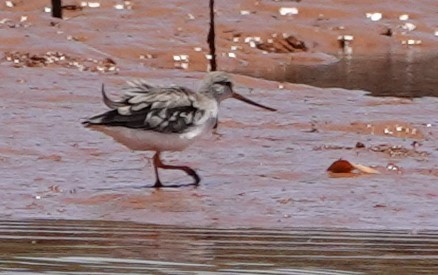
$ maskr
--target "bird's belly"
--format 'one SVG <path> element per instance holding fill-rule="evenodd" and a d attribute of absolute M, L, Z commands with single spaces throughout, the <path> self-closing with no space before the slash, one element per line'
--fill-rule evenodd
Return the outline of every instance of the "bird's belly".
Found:
<path fill-rule="evenodd" d="M 194 142 L 199 137 L 210 130 L 205 127 L 192 129 L 188 132 L 180 134 L 176 133 L 163 133 L 146 130 L 127 128 L 128 127 L 112 126 L 94 125 L 89 127 L 112 137 L 116 141 L 124 145 L 132 150 L 149 151 L 179 151 L 183 150 Z"/>

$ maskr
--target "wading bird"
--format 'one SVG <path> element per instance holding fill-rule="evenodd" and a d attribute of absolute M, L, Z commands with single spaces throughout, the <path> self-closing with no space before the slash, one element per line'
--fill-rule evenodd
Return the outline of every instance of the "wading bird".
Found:
<path fill-rule="evenodd" d="M 159 177 L 158 168 L 182 170 L 195 179 L 193 185 L 199 185 L 200 178 L 194 170 L 186 166 L 176 166 L 164 164 L 160 158 L 160 153 L 164 151 L 179 151 L 183 150 L 204 134 L 212 131 L 217 122 L 220 102 L 228 98 L 233 98 L 270 111 L 276 111 L 275 109 L 259 104 L 233 91 L 233 86 L 230 76 L 223 72 L 210 72 L 205 78 L 196 92 L 184 87 L 154 87 L 141 80 L 128 82 L 129 86 L 120 100 L 112 100 L 106 95 L 103 84 L 102 89 L 103 103 L 112 110 L 93 116 L 82 123 L 88 127 L 108 135 L 118 142 L 132 150 L 155 151 L 153 158 L 153 163 L 156 180 L 154 187 L 159 188 L 163 186 Z M 182 185 L 174 185 L 168 187 L 177 187 Z"/>

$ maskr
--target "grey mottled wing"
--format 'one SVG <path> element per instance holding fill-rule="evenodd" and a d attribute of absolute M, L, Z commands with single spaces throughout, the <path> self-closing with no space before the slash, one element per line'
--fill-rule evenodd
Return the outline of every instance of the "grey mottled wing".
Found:
<path fill-rule="evenodd" d="M 114 110 L 94 116 L 83 123 L 89 125 L 121 126 L 131 128 L 149 130 L 165 133 L 183 133 L 187 131 L 192 127 L 197 126 L 205 114 L 204 110 L 200 109 L 196 103 L 196 94 L 192 91 L 183 87 L 169 87 L 167 88 L 155 87 L 141 81 L 130 83 L 131 87 L 127 90 L 120 101 L 111 101 L 106 95 L 102 87 L 102 91 L 105 104 Z"/>

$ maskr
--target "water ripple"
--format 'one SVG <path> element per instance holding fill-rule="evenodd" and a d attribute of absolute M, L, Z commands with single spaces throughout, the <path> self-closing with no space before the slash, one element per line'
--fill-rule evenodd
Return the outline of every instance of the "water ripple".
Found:
<path fill-rule="evenodd" d="M 30 274 L 48 273 L 53 274 L 244 274 L 352 274 L 398 273 L 405 274 L 420 271 L 433 274 L 438 272 L 438 232 L 376 231 L 330 230 L 307 228 L 284 230 L 194 228 L 148 225 L 122 222 L 38 220 L 36 221 L 0 221 L 0 273 L 5 274 L 25 273 Z"/>

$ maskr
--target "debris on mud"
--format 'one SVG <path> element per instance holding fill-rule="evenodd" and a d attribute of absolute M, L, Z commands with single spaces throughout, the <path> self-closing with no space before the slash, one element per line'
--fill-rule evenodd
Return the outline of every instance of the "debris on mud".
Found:
<path fill-rule="evenodd" d="M 340 159 L 331 164 L 327 170 L 328 171 L 334 173 L 350 173 L 354 170 L 354 166 L 349 162 L 345 160 Z"/>
<path fill-rule="evenodd" d="M 381 34 L 379 35 L 389 36 L 389 37 L 393 36 L 393 32 L 391 28 L 387 27 L 379 33 Z"/>
<path fill-rule="evenodd" d="M 116 72 L 119 70 L 116 65 L 116 62 L 110 58 L 105 58 L 101 60 L 90 58 L 76 58 L 57 51 L 49 51 L 43 54 L 35 54 L 23 52 L 13 51 L 11 52 L 6 52 L 2 61 L 11 62 L 13 66 L 18 68 L 23 67 L 34 67 L 59 66 L 67 68 L 74 68 L 80 71 L 101 72 L 107 73 L 108 72 Z"/>
<path fill-rule="evenodd" d="M 79 11 L 83 10 L 83 6 L 81 6 L 77 4 L 71 4 L 67 5 L 63 5 L 62 8 L 62 9 L 72 11 Z"/>
<path fill-rule="evenodd" d="M 364 165 L 358 164 L 353 164 L 346 160 L 339 159 L 331 164 L 327 170 L 328 172 L 335 173 L 351 173 L 355 171 L 356 170 L 363 173 L 370 174 L 379 174 L 380 172 L 370 167 Z"/>
<path fill-rule="evenodd" d="M 421 144 L 415 141 L 411 144 L 412 148 L 406 148 L 401 145 L 397 145 L 383 144 L 371 146 L 367 148 L 363 143 L 359 142 L 353 147 L 351 146 L 327 145 L 314 146 L 313 151 L 332 150 L 345 150 L 362 149 L 366 149 L 372 152 L 384 153 L 392 157 L 419 157 L 424 158 L 430 155 L 430 152 L 416 150 Z"/>
<path fill-rule="evenodd" d="M 354 147 L 348 146 L 329 145 L 328 145 L 319 145 L 321 146 L 317 146 L 313 147 L 313 151 L 331 150 L 350 150 L 354 149 Z"/>
<path fill-rule="evenodd" d="M 400 172 L 401 170 L 401 168 L 397 165 L 393 163 L 389 163 L 386 165 L 386 169 L 389 171 L 391 171 Z"/>
<path fill-rule="evenodd" d="M 350 54 L 352 53 L 352 49 L 351 45 L 353 40 L 354 40 L 354 36 L 352 35 L 340 35 L 339 37 L 338 35 L 338 40 L 339 46 L 344 52 L 345 53 Z"/>
<path fill-rule="evenodd" d="M 425 151 L 417 151 L 416 148 L 418 143 L 413 143 L 413 148 L 407 148 L 400 145 L 393 145 L 383 144 L 370 147 L 369 150 L 375 152 L 379 152 L 387 154 L 391 157 L 426 157 L 430 155 L 430 153 Z"/>
<path fill-rule="evenodd" d="M 355 146 L 355 148 L 365 148 L 366 147 L 365 144 L 364 144 L 361 142 L 357 142 Z"/>
<path fill-rule="evenodd" d="M 30 24 L 28 21 L 28 17 L 26 16 L 21 16 L 20 21 L 18 22 L 15 21 L 7 18 L 4 18 L 0 20 L 0 29 L 3 28 L 26 28 L 30 26 Z"/>
<path fill-rule="evenodd" d="M 380 121 L 370 122 L 354 121 L 347 124 L 318 124 L 317 127 L 323 130 L 330 130 L 345 131 L 354 132 L 358 134 L 363 134 L 367 135 L 380 136 L 392 137 L 401 138 L 405 139 L 405 138 L 421 140 L 425 138 L 423 131 L 411 124 L 407 122 L 399 121 Z"/>
<path fill-rule="evenodd" d="M 255 45 L 258 49 L 273 53 L 282 53 L 303 52 L 308 50 L 306 43 L 302 41 L 291 35 L 290 36 L 284 37 L 278 37 L 278 36 L 272 39 L 269 39 L 265 42 L 261 42 Z"/>

